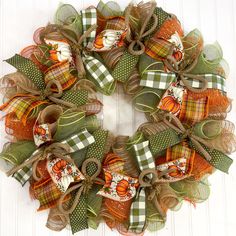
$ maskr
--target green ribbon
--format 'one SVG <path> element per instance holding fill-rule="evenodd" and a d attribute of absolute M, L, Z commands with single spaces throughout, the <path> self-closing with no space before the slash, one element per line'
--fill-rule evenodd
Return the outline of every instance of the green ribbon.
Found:
<path fill-rule="evenodd" d="M 136 56 L 131 54 L 126 50 L 125 49 L 124 53 L 117 64 L 112 73 L 112 75 L 114 79 L 123 83 L 127 81 L 131 74 L 134 68 L 137 64 L 139 59 L 139 56 Z"/>
<path fill-rule="evenodd" d="M 22 163 L 35 151 L 36 147 L 33 141 L 19 141 L 15 143 L 11 143 L 4 148 L 0 155 L 0 158 L 12 164 L 13 165 L 18 165 Z"/>
<path fill-rule="evenodd" d="M 54 134 L 53 139 L 56 141 L 60 141 L 70 136 L 75 133 L 79 132 L 81 128 L 82 124 L 84 124 L 85 118 L 85 113 L 82 111 L 79 112 L 67 110 L 60 116 L 57 122 L 57 127 L 55 135 Z"/>
<path fill-rule="evenodd" d="M 185 136 L 177 133 L 176 131 L 170 128 L 167 129 L 161 132 L 151 136 L 148 138 L 150 142 L 150 149 L 153 155 L 155 156 L 160 152 L 181 142 L 185 139 Z M 232 159 L 223 153 L 215 149 L 210 150 L 209 148 L 202 144 L 201 144 L 206 151 L 210 154 L 211 158 L 208 162 L 217 169 L 222 171 L 223 172 L 228 173 L 229 168 L 231 165 L 233 161 Z M 197 149 L 192 142 L 189 141 L 190 146 L 196 150 L 197 152 L 198 150 Z"/>
<path fill-rule="evenodd" d="M 65 91 L 62 96 L 61 99 L 65 101 L 71 102 L 77 106 L 79 107 L 80 106 L 85 105 L 88 101 L 88 91 L 86 90 L 82 90 L 72 91 L 68 90 L 70 91 Z"/>
<path fill-rule="evenodd" d="M 44 75 L 39 69 L 32 61 L 17 54 L 16 55 L 6 60 L 6 62 L 7 62 L 13 66 L 19 71 L 25 75 L 28 78 L 33 81 L 33 82 L 41 92 L 42 91 L 44 90 L 46 86 L 44 79 Z M 88 92 L 85 90 L 80 90 L 76 91 L 70 90 L 66 90 L 68 91 L 63 91 L 62 97 L 60 99 L 62 100 L 77 105 L 75 106 L 80 106 L 86 104 L 88 100 Z"/>
<path fill-rule="evenodd" d="M 30 59 L 23 57 L 18 54 L 15 54 L 14 56 L 6 60 L 6 62 L 13 66 L 19 71 L 22 73 L 32 81 L 33 81 L 39 90 L 44 90 L 46 86 L 44 80 L 44 75 L 40 70 Z"/>
<path fill-rule="evenodd" d="M 75 209 L 70 216 L 70 222 L 73 234 L 80 231 L 88 228 L 88 199 L 88 195 L 82 194 L 79 202 Z M 92 145 L 90 145 L 87 151 L 86 158 L 87 159 L 91 158 L 95 158 L 102 162 L 104 156 L 104 152 L 107 138 L 109 132 L 101 129 L 97 129 L 93 134 L 95 141 Z M 92 175 L 96 172 L 97 168 L 97 167 L 95 163 L 90 163 L 88 168 L 87 169 L 87 173 L 90 177 Z M 90 212 L 92 211 L 90 205 Z"/>

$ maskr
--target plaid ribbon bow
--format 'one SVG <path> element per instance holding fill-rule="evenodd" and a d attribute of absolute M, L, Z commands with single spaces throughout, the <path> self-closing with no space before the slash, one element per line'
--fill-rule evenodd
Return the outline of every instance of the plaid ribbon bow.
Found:
<path fill-rule="evenodd" d="M 173 115 L 169 113 L 165 119 L 167 127 L 165 127 L 162 131 L 150 136 L 148 139 L 150 143 L 150 150 L 154 156 L 166 149 L 180 143 L 186 139 L 188 145 L 201 155 L 205 156 L 210 165 L 214 166 L 217 169 L 227 173 L 233 161 L 231 158 L 220 151 L 215 149 L 207 144 L 207 141 L 199 137 L 199 134 L 195 132 L 195 127 L 200 123 L 198 123 L 191 129 L 187 130 L 181 125 L 180 127 L 181 122 L 178 118 Z M 178 120 L 178 124 L 174 123 L 170 123 L 166 118 L 170 115 L 172 120 Z"/>
<path fill-rule="evenodd" d="M 1 110 L 7 113 L 15 113 L 18 119 L 20 119 L 25 125 L 27 120 L 27 119 L 34 109 L 44 104 L 51 102 L 69 107 L 75 106 L 74 101 L 78 101 L 78 98 L 85 96 L 79 91 L 72 93 L 68 91 L 64 93 L 63 91 L 67 89 L 76 82 L 77 78 L 73 76 L 70 72 L 70 67 L 68 61 L 64 61 L 60 63 L 54 65 L 47 70 L 44 75 L 32 61 L 17 54 L 6 61 L 13 66 L 19 71 L 23 74 L 35 84 L 38 90 L 33 89 L 25 87 L 21 88 L 27 93 L 23 94 L 17 94 L 4 104 L 0 106 L 0 110 Z M 84 101 L 86 103 L 87 101 L 87 97 Z M 70 93 L 70 97 L 68 97 L 68 93 Z M 19 88 L 21 85 L 19 83 Z"/>
<path fill-rule="evenodd" d="M 77 134 L 70 137 L 60 142 L 60 143 L 69 147 L 68 153 L 72 153 L 85 148 L 95 142 L 94 136 L 90 134 L 87 130 L 88 129 L 83 129 L 82 131 Z M 16 167 L 16 169 L 14 168 L 8 172 L 8 175 L 14 174 L 13 176 L 23 185 L 27 182 L 32 175 L 32 164 L 34 161 L 35 157 L 42 154 L 42 149 L 38 149 L 33 152 L 33 153 L 23 164 Z"/>

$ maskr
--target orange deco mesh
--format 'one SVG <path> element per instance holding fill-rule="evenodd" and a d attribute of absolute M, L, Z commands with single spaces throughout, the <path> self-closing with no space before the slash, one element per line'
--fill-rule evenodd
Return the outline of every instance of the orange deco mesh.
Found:
<path fill-rule="evenodd" d="M 33 127 L 35 123 L 36 119 L 34 118 L 28 119 L 25 125 L 23 124 L 21 120 L 18 119 L 14 113 L 11 113 L 7 115 L 5 119 L 5 127 L 6 133 L 13 136 L 18 140 L 33 140 Z"/>

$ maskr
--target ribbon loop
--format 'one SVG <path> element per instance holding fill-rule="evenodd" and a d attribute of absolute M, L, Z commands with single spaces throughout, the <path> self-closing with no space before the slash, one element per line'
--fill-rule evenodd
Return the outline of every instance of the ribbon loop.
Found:
<path fill-rule="evenodd" d="M 166 59 L 164 61 L 165 66 L 167 67 L 169 71 L 174 72 L 176 75 L 177 79 L 181 80 L 185 87 L 189 90 L 196 93 L 200 93 L 204 91 L 208 88 L 208 83 L 204 76 L 193 74 L 187 73 L 193 69 L 194 68 L 198 61 L 198 57 L 196 57 L 194 61 L 189 68 L 187 68 L 183 70 L 179 69 L 178 63 L 174 57 L 170 55 L 168 55 Z M 202 84 L 202 88 L 193 88 L 188 80 L 188 78 L 190 78 L 197 81 L 201 84 Z"/>
<path fill-rule="evenodd" d="M 84 161 L 82 165 L 81 171 L 85 178 L 83 181 L 78 184 L 75 185 L 67 189 L 67 190 L 60 198 L 58 203 L 59 209 L 60 212 L 66 215 L 67 214 L 71 214 L 75 209 L 79 202 L 82 195 L 88 194 L 88 193 L 95 181 L 100 181 L 100 179 L 96 177 L 99 175 L 99 174 L 101 170 L 101 163 L 95 158 L 89 158 Z M 70 208 L 66 209 L 64 208 L 63 203 L 67 196 L 75 190 L 78 190 L 76 194 L 72 204 Z M 97 169 L 95 173 L 91 176 L 88 175 L 87 171 L 87 167 L 88 167 L 90 163 L 94 163 L 97 165 Z"/>
<path fill-rule="evenodd" d="M 139 178 L 140 187 L 150 187 L 155 183 L 156 183 L 158 179 L 158 175 L 156 170 L 154 169 L 146 169 L 144 170 L 140 173 Z M 153 176 L 151 178 L 151 180 L 149 176 Z"/>
<path fill-rule="evenodd" d="M 158 19 L 156 15 L 152 13 L 155 11 L 156 4 L 157 3 L 153 2 L 149 13 L 145 19 L 139 32 L 136 37 L 132 38 L 131 33 L 132 33 L 130 29 L 127 32 L 126 36 L 126 40 L 130 43 L 128 47 L 128 52 L 133 55 L 135 56 L 139 56 L 143 54 L 145 51 L 145 46 L 143 42 L 143 39 L 155 31 L 158 24 Z M 129 20 L 131 12 L 131 10 L 133 6 L 133 4 L 130 4 L 127 9 L 126 11 L 125 20 L 126 26 L 129 27 Z M 153 24 L 151 28 L 146 31 L 145 31 L 149 22 L 151 19 L 152 17 L 153 19 Z"/>
<path fill-rule="evenodd" d="M 209 161 L 211 160 L 211 156 L 205 149 L 202 145 L 203 144 L 207 147 L 211 149 L 213 149 L 212 145 L 210 144 L 202 138 L 199 137 L 194 134 L 192 129 L 185 129 L 185 128 L 179 119 L 174 115 L 170 113 L 168 113 L 164 115 L 163 122 L 171 128 L 175 130 L 177 132 L 181 134 L 182 134 L 182 139 L 187 138 L 189 138 L 191 141 L 196 147 L 199 152 L 203 154 L 205 158 Z M 168 119 L 169 118 L 171 119 Z"/>

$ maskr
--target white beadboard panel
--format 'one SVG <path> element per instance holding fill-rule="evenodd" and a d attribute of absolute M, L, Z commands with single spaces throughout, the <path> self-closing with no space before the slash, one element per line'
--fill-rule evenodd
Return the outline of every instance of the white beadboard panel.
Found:
<path fill-rule="evenodd" d="M 210 177 L 211 189 L 211 195 L 208 201 L 197 205 L 196 209 L 188 203 L 184 203 L 180 211 L 176 212 L 169 212 L 165 228 L 158 232 L 154 233 L 147 233 L 144 235 L 167 236 L 231 236 L 235 235 L 236 229 L 235 219 L 236 205 L 236 165 L 234 164 L 231 168 L 229 175 L 225 175 L 218 171 Z M 236 0 L 160 0 L 156 3 L 164 9 L 176 15 L 181 21 L 186 32 L 196 28 L 200 29 L 204 37 L 205 43 L 212 43 L 217 40 L 222 46 L 225 58 L 228 62 L 230 67 L 230 76 L 227 82 L 229 96 L 235 100 L 236 96 L 236 69 L 235 65 L 236 45 Z M 0 76 L 12 72 L 13 68 L 2 61 L 18 52 L 26 46 L 33 44 L 32 35 L 35 29 L 48 23 L 53 20 L 53 15 L 57 7 L 62 2 L 58 0 L 0 0 Z M 47 212 L 37 212 L 38 203 L 30 199 L 28 192 L 28 184 L 23 189 L 13 178 L 7 178 L 4 174 L 0 173 L 0 236 L 68 236 L 72 235 L 68 229 L 61 232 L 53 232 L 47 229 L 45 225 L 47 218 Z M 116 93 L 110 97 L 104 96 L 100 96 L 104 106 L 103 112 L 99 115 L 103 122 L 103 127 L 111 130 L 114 134 L 131 135 L 144 120 L 144 116 L 132 108 L 132 101 L 130 97 L 124 94 L 122 87 L 119 87 Z M 110 231 L 106 225 L 101 224 L 96 232 L 91 229 L 81 232 L 75 235 L 82 236 L 98 235 L 105 236 L 117 236 L 120 234 L 114 231 Z M 73 4 L 75 8 L 79 10 L 92 5 L 96 6 L 99 0 L 68 0 L 64 2 Z M 236 104 L 234 103 L 228 118 L 236 123 Z M 2 146 L 6 140 L 3 133 L 0 136 L 0 146 Z M 119 0 L 119 4 L 123 7 L 127 5 L 129 1 Z M 0 131 L 4 130 L 3 123 L 0 123 Z M 231 156 L 235 158 L 235 154 Z"/>

